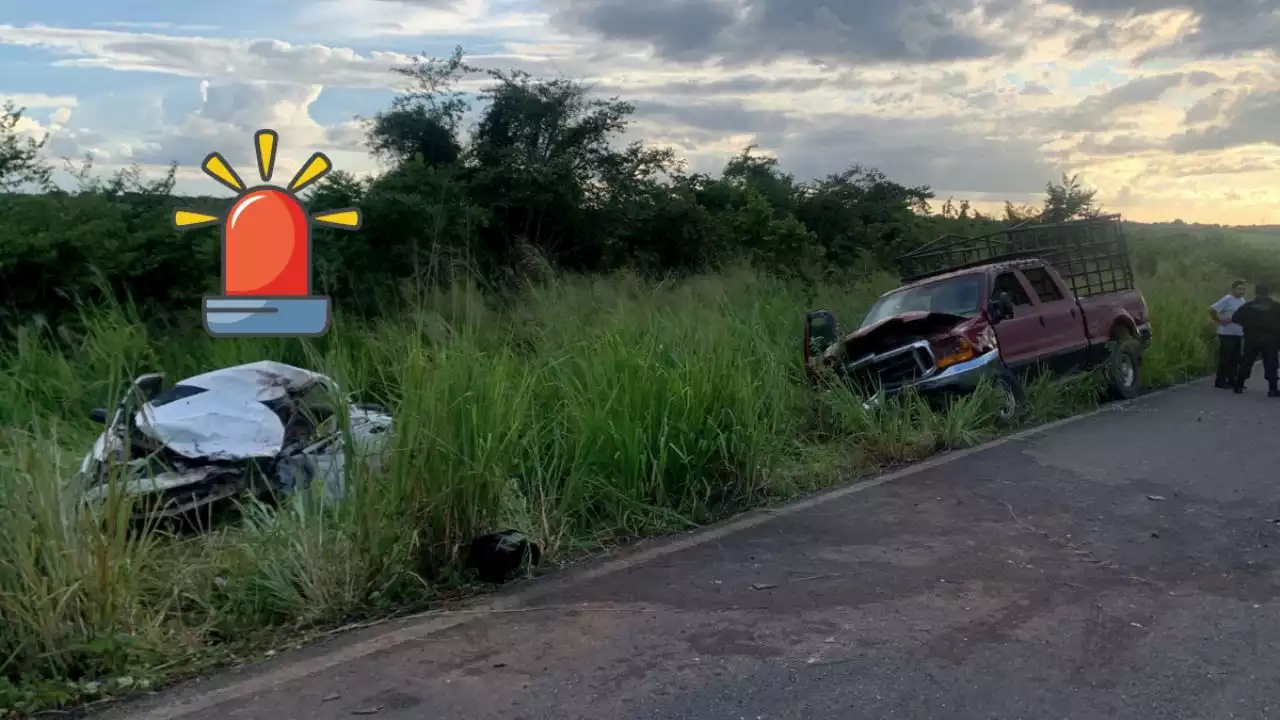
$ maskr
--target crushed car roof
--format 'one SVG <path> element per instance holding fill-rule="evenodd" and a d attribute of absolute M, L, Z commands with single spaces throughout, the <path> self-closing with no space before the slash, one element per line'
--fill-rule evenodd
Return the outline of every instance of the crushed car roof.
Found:
<path fill-rule="evenodd" d="M 216 370 L 182 380 L 137 411 L 134 421 L 140 430 L 180 455 L 190 458 L 237 458 L 270 457 L 280 452 L 285 441 L 285 426 L 279 415 L 267 404 L 317 384 L 331 385 L 332 381 L 322 374 L 278 362 L 262 361 Z"/>
<path fill-rule="evenodd" d="M 273 361 L 261 361 L 215 370 L 179 381 L 177 385 L 190 386 L 251 399 L 261 402 L 267 402 L 283 397 L 289 392 L 301 389 L 315 383 L 330 383 L 329 379 L 320 373 Z"/>

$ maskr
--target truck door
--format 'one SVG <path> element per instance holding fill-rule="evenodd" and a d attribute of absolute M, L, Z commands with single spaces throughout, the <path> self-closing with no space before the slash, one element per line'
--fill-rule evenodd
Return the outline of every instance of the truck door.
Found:
<path fill-rule="evenodd" d="M 1044 329 L 1041 325 L 1037 310 L 1025 281 L 1014 269 L 998 273 L 992 286 L 991 300 L 999 299 L 1002 293 L 1008 293 L 1013 302 L 1014 310 L 1013 317 L 1007 317 L 994 326 L 1000 349 L 1000 354 L 1006 365 L 1016 372 L 1029 371 L 1043 352 L 1044 343 L 1043 338 Z"/>
<path fill-rule="evenodd" d="M 1041 353 L 1039 364 L 1056 373 L 1066 373 L 1085 363 L 1088 344 L 1081 312 L 1074 296 L 1069 292 L 1055 272 L 1043 267 L 1028 267 L 1021 270 L 1038 303 L 1038 314 L 1043 330 Z"/>

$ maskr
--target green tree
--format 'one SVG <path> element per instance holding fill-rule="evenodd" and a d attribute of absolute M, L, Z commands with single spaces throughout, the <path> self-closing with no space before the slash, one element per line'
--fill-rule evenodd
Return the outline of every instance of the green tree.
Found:
<path fill-rule="evenodd" d="M 562 79 L 539 80 L 522 71 L 490 73 L 493 83 L 481 96 L 488 103 L 476 127 L 467 156 L 472 199 L 492 212 L 494 220 L 484 240 L 489 259 L 510 266 L 518 247 L 529 246 L 554 263 L 573 270 L 600 269 L 610 229 L 600 222 L 610 199 L 616 196 L 621 168 L 634 171 L 630 183 L 645 182 L 644 174 L 659 168 L 666 158 L 633 150 L 629 155 L 614 148 L 612 140 L 624 130 L 634 107 L 615 98 L 593 99 L 581 83 Z"/>
<path fill-rule="evenodd" d="M 845 268 L 868 259 L 885 265 L 920 241 L 923 216 L 928 213 L 933 192 L 926 186 L 910 187 L 893 182 L 878 170 L 855 165 L 842 172 L 802 185 L 797 192 L 796 216 L 813 233 L 827 264 Z"/>
<path fill-rule="evenodd" d="M 1046 183 L 1046 195 L 1041 216 L 1042 221 L 1050 223 L 1062 222 L 1073 219 L 1092 218 L 1100 215 L 1102 210 L 1095 200 L 1097 190 L 1084 187 L 1078 175 L 1068 175 L 1064 173 L 1060 184 Z"/>
<path fill-rule="evenodd" d="M 465 95 L 455 87 L 464 76 L 477 70 L 464 62 L 462 49 L 458 46 L 449 58 L 417 57 L 409 66 L 393 68 L 393 72 L 409 81 L 409 87 L 393 100 L 391 108 L 376 115 L 368 125 L 366 141 L 374 155 L 395 164 L 415 159 L 432 166 L 448 165 L 458 161 L 462 149 L 458 137 L 461 121 L 470 107 Z"/>
<path fill-rule="evenodd" d="M 0 192 L 14 192 L 22 189 L 51 190 L 51 167 L 41 158 L 41 151 L 47 140 L 47 135 L 38 140 L 18 132 L 18 127 L 26 108 L 19 108 L 11 101 L 7 101 L 0 109 Z"/>

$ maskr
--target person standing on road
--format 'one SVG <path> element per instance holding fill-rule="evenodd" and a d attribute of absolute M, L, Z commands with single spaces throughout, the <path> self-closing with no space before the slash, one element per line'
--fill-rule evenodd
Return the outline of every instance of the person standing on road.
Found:
<path fill-rule="evenodd" d="M 1233 321 L 1233 315 L 1246 302 L 1244 298 L 1246 283 L 1242 280 L 1237 280 L 1232 284 L 1229 294 L 1225 295 L 1209 308 L 1210 316 L 1218 327 L 1219 347 L 1215 387 L 1223 389 L 1230 388 L 1234 386 L 1241 355 L 1243 338 L 1243 329 Z"/>
<path fill-rule="evenodd" d="M 1243 341 L 1238 369 L 1234 383 L 1234 393 L 1243 393 L 1245 382 L 1251 374 L 1252 366 L 1261 357 L 1269 390 L 1268 397 L 1280 397 L 1280 356 L 1280 303 L 1271 298 L 1270 286 L 1261 283 L 1256 286 L 1254 299 L 1242 305 L 1234 312 L 1232 320 L 1243 329 Z"/>

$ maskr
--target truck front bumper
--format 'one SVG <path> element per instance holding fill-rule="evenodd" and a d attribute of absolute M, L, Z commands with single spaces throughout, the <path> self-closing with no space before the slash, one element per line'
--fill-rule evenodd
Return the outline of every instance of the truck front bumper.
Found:
<path fill-rule="evenodd" d="M 1007 377 L 1009 373 L 1000 356 L 998 350 L 992 350 L 981 355 L 930 374 L 910 384 L 897 388 L 883 391 L 867 401 L 866 406 L 875 406 L 884 398 L 895 396 L 911 388 L 926 398 L 932 400 L 945 400 L 956 396 L 969 394 L 977 390 L 984 380 L 993 382 L 1002 377 Z"/>

